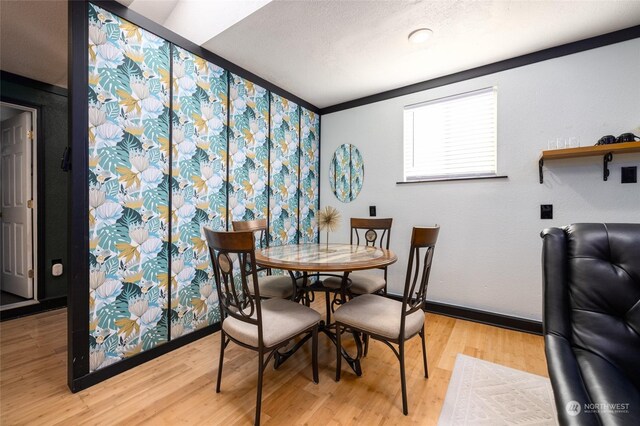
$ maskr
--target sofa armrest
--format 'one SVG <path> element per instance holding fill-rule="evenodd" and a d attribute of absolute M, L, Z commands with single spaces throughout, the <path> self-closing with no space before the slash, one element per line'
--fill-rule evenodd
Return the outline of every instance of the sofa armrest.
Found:
<path fill-rule="evenodd" d="M 563 425 L 577 426 L 588 425 L 600 425 L 598 418 L 593 414 L 587 414 L 583 412 L 584 404 L 591 402 L 583 381 L 577 361 L 571 345 L 570 297 L 567 286 L 568 274 L 567 241 L 565 233 L 562 229 L 556 228 L 544 229 L 541 235 L 543 239 L 542 262 L 544 315 L 543 320 L 545 343 L 545 350 L 549 374 L 553 389 L 559 423 Z M 576 415 L 571 415 L 567 405 L 573 401 L 578 402 L 581 411 Z"/>
<path fill-rule="evenodd" d="M 567 286 L 568 272 L 567 241 L 564 231 L 559 228 L 549 228 L 540 233 L 543 240 L 542 257 L 543 301 L 543 324 L 544 336 L 551 333 L 562 336 L 569 340 L 571 335 L 569 310 L 570 302 Z"/>
<path fill-rule="evenodd" d="M 575 355 L 569 342 L 563 337 L 553 334 L 546 334 L 545 339 L 545 350 L 549 374 L 553 389 L 559 423 L 564 426 L 597 426 L 601 424 L 597 416 L 593 413 L 584 413 L 584 405 L 592 402 L 585 387 Z M 572 413 L 568 405 L 573 402 L 579 403 L 580 412 L 576 414 Z"/>

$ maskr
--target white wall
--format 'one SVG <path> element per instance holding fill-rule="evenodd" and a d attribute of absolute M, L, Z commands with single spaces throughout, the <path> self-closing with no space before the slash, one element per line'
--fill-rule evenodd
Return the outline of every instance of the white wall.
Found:
<path fill-rule="evenodd" d="M 559 137 L 579 137 L 582 146 L 593 145 L 603 134 L 640 133 L 640 38 L 621 43 L 502 72 L 438 88 L 322 116 L 321 205 L 337 206 L 343 215 L 342 228 L 329 238 L 333 242 L 349 242 L 349 217 L 367 217 L 369 205 L 376 205 L 378 217 L 394 217 L 391 247 L 400 260 L 389 269 L 390 292 L 402 294 L 411 226 L 439 224 L 441 228 L 428 293 L 429 300 L 538 320 L 542 317 L 541 256 L 540 231 L 545 228 L 579 222 L 640 222 L 640 184 L 620 184 L 620 166 L 640 165 L 640 154 L 614 155 L 609 182 L 602 180 L 602 156 L 547 162 L 544 185 L 539 184 L 537 162 L 541 149 L 547 149 L 547 139 Z M 508 175 L 508 179 L 420 183 L 397 185 L 402 179 L 403 106 L 414 103 L 492 86 L 498 87 L 498 173 Z M 361 150 L 366 168 L 363 191 L 354 202 L 343 204 L 331 192 L 328 180 L 328 168 L 334 151 L 341 143 L 352 143 Z M 554 220 L 539 220 L 540 203 L 554 205 Z"/>

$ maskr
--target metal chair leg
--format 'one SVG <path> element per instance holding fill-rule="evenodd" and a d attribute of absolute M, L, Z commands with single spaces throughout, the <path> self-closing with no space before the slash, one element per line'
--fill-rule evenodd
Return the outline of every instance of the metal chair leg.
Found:
<path fill-rule="evenodd" d="M 363 333 L 364 346 L 364 350 L 363 357 L 365 357 L 368 355 L 369 341 L 369 335 L 365 333 Z"/>
<path fill-rule="evenodd" d="M 260 424 L 261 407 L 262 387 L 263 382 L 264 362 L 262 350 L 258 351 L 258 363 L 259 361 L 258 369 L 258 373 L 257 396 L 256 407 L 255 422 L 255 426 L 259 426 Z"/>
<path fill-rule="evenodd" d="M 422 345 L 423 361 L 425 378 L 428 378 L 428 370 L 427 357 L 426 346 L 425 339 L 426 341 L 425 333 L 425 329 L 423 324 L 423 327 L 420 333 L 419 332 L 422 341 Z"/>
<path fill-rule="evenodd" d="M 330 325 L 331 321 L 331 307 L 330 292 L 326 291 L 325 293 L 326 307 L 326 318 L 325 323 Z"/>
<path fill-rule="evenodd" d="M 404 345 L 404 341 L 399 342 L 399 357 L 400 365 L 401 385 L 403 405 L 403 414 L 408 416 L 408 409 L 407 396 L 406 385 L 405 368 Z"/>
<path fill-rule="evenodd" d="M 312 344 L 312 357 L 313 379 L 314 383 L 317 384 L 319 383 L 318 364 L 318 330 L 319 326 L 317 325 L 313 327 Z"/>
<path fill-rule="evenodd" d="M 337 349 L 336 353 L 337 353 L 336 376 L 336 382 L 340 381 L 341 369 L 341 363 L 342 357 L 341 350 L 342 352 L 341 343 L 341 327 L 339 323 L 336 323 L 336 345 Z"/>
<path fill-rule="evenodd" d="M 221 336 L 221 347 L 219 361 L 218 375 L 217 378 L 216 393 L 220 393 L 221 389 L 221 381 L 223 365 L 224 353 L 226 345 L 224 331 L 220 330 Z"/>

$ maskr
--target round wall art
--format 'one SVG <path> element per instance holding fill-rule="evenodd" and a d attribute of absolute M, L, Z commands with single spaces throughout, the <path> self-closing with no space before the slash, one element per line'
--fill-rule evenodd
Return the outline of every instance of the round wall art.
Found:
<path fill-rule="evenodd" d="M 337 148 L 333 156 L 330 166 L 329 174 L 330 186 L 335 196 L 342 202 L 348 203 L 356 199 L 362 188 L 364 177 L 364 166 L 362 156 L 359 150 L 353 144 L 343 144 Z"/>

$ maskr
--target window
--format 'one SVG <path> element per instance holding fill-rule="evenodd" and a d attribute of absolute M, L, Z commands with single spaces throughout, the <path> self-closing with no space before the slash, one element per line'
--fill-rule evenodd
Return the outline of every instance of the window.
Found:
<path fill-rule="evenodd" d="M 404 110 L 404 181 L 436 179 L 495 176 L 497 172 L 497 90 L 493 87 L 408 106 Z"/>

